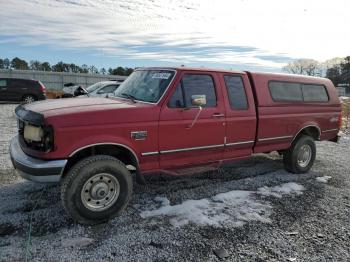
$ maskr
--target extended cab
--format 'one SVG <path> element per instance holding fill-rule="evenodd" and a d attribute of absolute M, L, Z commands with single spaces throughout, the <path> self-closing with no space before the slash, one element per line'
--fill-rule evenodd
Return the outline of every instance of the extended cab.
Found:
<path fill-rule="evenodd" d="M 127 205 L 132 193 L 132 173 L 136 174 L 137 181 L 143 182 L 143 175 L 150 173 L 180 174 L 188 167 L 207 165 L 211 166 L 246 158 L 255 153 L 264 153 L 276 150 L 283 155 L 283 160 L 286 170 L 293 173 L 306 173 L 312 166 L 316 155 L 315 140 L 326 140 L 337 141 L 341 114 L 340 105 L 335 88 L 329 79 L 292 75 L 182 68 L 145 68 L 136 70 L 115 92 L 113 97 L 54 100 L 18 106 L 16 110 L 19 132 L 11 141 L 10 151 L 13 165 L 24 178 L 39 182 L 61 182 L 61 196 L 63 205 L 68 213 L 78 222 L 88 224 L 97 223 L 115 216 Z"/>

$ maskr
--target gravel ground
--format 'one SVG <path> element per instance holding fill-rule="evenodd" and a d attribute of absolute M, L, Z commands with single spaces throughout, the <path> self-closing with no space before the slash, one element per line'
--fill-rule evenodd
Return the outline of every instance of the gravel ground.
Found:
<path fill-rule="evenodd" d="M 0 200 L 0 261 L 22 261 L 26 259 L 34 261 L 172 261 L 220 261 L 213 251 L 221 248 L 226 251 L 224 261 L 350 261 L 350 187 L 350 138 L 346 135 L 339 144 L 328 142 L 317 143 L 318 154 L 312 171 L 303 175 L 290 174 L 284 171 L 281 159 L 277 154 L 257 155 L 249 159 L 221 169 L 191 176 L 179 177 L 151 176 L 147 178 L 147 186 L 134 185 L 134 196 L 127 210 L 119 217 L 107 223 L 91 227 L 86 227 L 75 224 L 66 216 L 60 203 L 58 186 L 37 184 L 20 179 L 12 170 L 8 153 L 8 141 L 16 133 L 16 124 L 13 115 L 14 105 L 0 105 Z M 177 205 L 184 208 L 188 200 L 208 201 L 210 207 L 219 205 L 225 219 L 218 224 L 200 224 L 192 222 L 174 225 L 173 218 L 165 215 L 153 216 L 141 216 L 159 208 Z M 235 204 L 216 201 L 227 192 L 249 192 L 250 200 Z M 297 192 L 276 194 L 278 188 L 285 184 L 297 186 L 303 190 Z M 217 218 L 220 214 L 207 212 L 207 218 Z M 30 229 L 31 241 L 27 238 Z M 30 219 L 32 227 L 28 228 Z M 244 208 L 247 202 L 249 208 Z"/>

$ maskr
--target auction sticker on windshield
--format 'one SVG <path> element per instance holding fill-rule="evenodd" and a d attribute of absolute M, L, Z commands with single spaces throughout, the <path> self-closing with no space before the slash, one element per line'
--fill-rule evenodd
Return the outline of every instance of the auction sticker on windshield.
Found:
<path fill-rule="evenodd" d="M 169 79 L 169 78 L 171 75 L 171 73 L 159 72 L 152 74 L 152 78 L 161 79 Z"/>

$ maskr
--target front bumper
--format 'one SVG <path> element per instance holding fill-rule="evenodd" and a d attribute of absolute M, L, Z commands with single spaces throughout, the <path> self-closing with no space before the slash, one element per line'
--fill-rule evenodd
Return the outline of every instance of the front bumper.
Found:
<path fill-rule="evenodd" d="M 37 182 L 59 182 L 62 176 L 63 171 L 68 160 L 43 160 L 31 157 L 24 153 L 19 143 L 18 135 L 11 140 L 10 147 L 10 154 L 13 165 L 17 172 L 25 179 Z"/>

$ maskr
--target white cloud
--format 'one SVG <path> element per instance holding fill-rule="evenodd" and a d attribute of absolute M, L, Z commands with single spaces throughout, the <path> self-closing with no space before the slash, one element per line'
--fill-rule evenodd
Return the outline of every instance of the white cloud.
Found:
<path fill-rule="evenodd" d="M 221 0 L 215 1 L 205 0 L 170 0 L 156 1 L 136 0 L 132 1 L 122 0 L 118 1 L 86 0 L 66 0 L 46 1 L 34 0 L 20 1 L 1 1 L 0 35 L 9 37 L 1 39 L 2 43 L 11 41 L 23 44 L 47 44 L 63 48 L 86 49 L 92 52 L 102 52 L 106 55 L 116 56 L 133 59 L 146 59 L 175 62 L 217 63 L 230 65 L 239 64 L 275 68 L 281 68 L 289 58 L 312 58 L 320 60 L 349 55 L 350 37 L 348 23 L 348 13 L 350 2 L 346 0 L 320 1 L 312 0 L 308 1 L 298 0 L 289 1 L 267 0 L 263 1 L 255 0 Z M 249 49 L 242 52 L 240 47 L 244 47 Z M 153 46 L 158 47 L 158 49 L 147 50 Z M 178 47 L 189 45 L 184 50 Z M 270 58 L 261 59 L 262 55 Z"/>

